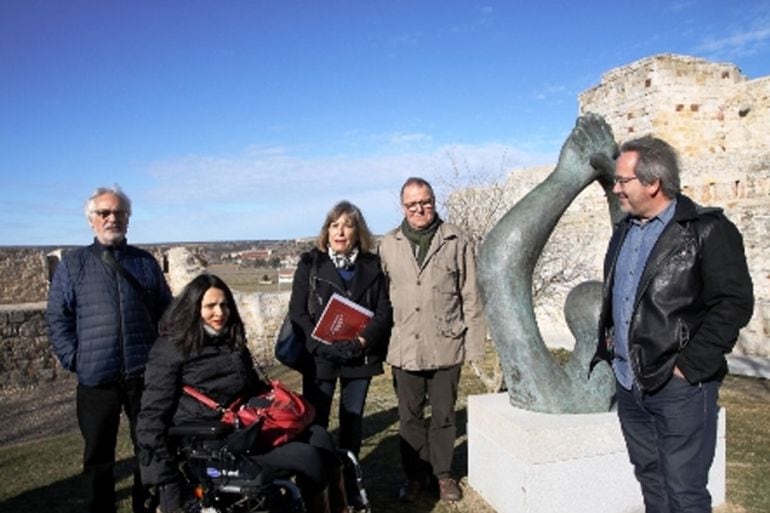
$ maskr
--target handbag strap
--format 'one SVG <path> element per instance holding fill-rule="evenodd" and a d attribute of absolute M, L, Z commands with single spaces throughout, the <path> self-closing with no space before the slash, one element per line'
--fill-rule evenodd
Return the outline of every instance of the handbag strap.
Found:
<path fill-rule="evenodd" d="M 316 277 L 318 269 L 318 265 L 316 253 L 312 252 L 312 257 L 309 276 L 308 306 L 308 313 L 313 323 L 318 312 L 316 304 L 317 299 L 316 294 Z"/>
<path fill-rule="evenodd" d="M 143 296 L 146 292 L 137 279 L 137 278 L 127 271 L 115 258 L 111 251 L 105 249 L 101 251 L 96 245 L 91 245 L 91 251 L 100 258 L 100 260 L 106 264 L 117 273 L 129 282 L 129 284 L 133 287 Z"/>
<path fill-rule="evenodd" d="M 149 313 L 151 318 L 154 318 L 151 306 L 151 296 L 148 292 L 140 283 L 136 277 L 125 269 L 115 258 L 112 252 L 106 249 L 101 250 L 96 244 L 89 246 L 92 253 L 96 256 L 104 263 L 127 281 L 135 290 L 139 294 L 142 303 Z"/>
<path fill-rule="evenodd" d="M 189 395 L 197 400 L 206 406 L 212 409 L 222 412 L 226 411 L 227 409 L 209 397 L 189 385 L 185 385 L 183 388 L 183 392 Z"/>

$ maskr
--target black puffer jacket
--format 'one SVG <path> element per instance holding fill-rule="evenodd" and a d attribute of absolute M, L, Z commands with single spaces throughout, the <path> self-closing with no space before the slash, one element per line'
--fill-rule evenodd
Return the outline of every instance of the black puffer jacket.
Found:
<path fill-rule="evenodd" d="M 370 377 L 382 373 L 392 322 L 392 311 L 384 275 L 381 270 L 379 257 L 371 253 L 360 253 L 355 263 L 355 272 L 349 290 L 326 253 L 314 249 L 302 255 L 294 278 L 289 310 L 290 318 L 295 325 L 300 327 L 304 335 L 308 351 L 312 354 L 321 342 L 310 337 L 317 318 L 323 310 L 333 293 L 339 293 L 374 312 L 374 316 L 360 335 L 367 341 L 364 357 L 347 365 L 334 364 L 319 356 L 315 357 L 316 376 L 321 379 L 352 378 Z M 315 265 L 314 282 L 315 296 L 309 300 L 314 301 L 314 317 L 308 311 L 308 296 L 310 292 L 311 268 Z"/>
<path fill-rule="evenodd" d="M 218 402 L 227 405 L 237 398 L 248 398 L 266 389 L 268 385 L 259 379 L 247 349 L 233 350 L 225 337 L 207 337 L 202 352 L 185 357 L 170 338 L 162 336 L 157 341 L 151 351 L 145 374 L 145 387 L 137 429 L 140 465 L 143 483 L 156 484 L 167 482 L 177 477 L 178 473 L 167 442 L 167 431 L 170 426 L 198 421 L 216 420 L 221 417 L 220 413 L 209 408 L 190 396 L 182 393 L 182 386 L 189 385 Z"/>
<path fill-rule="evenodd" d="M 728 370 L 724 356 L 732 350 L 740 329 L 749 322 L 753 309 L 753 289 L 745 258 L 742 238 L 736 227 L 723 214 L 721 209 L 699 207 L 685 196 L 679 195 L 674 217 L 664 230 L 649 257 L 640 281 L 629 328 L 629 358 L 634 373 L 643 389 L 652 392 L 664 385 L 672 375 L 674 366 L 678 366 L 690 384 L 722 379 Z M 616 260 L 629 226 L 627 217 L 619 223 L 610 242 L 605 260 L 603 300 L 599 325 L 599 343 L 591 367 L 601 360 L 612 361 L 612 291 Z"/>

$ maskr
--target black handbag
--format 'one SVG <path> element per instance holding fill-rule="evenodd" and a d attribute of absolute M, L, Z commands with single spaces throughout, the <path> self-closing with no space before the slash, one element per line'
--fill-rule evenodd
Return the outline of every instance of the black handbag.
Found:
<path fill-rule="evenodd" d="M 277 335 L 274 350 L 276 359 L 284 365 L 292 369 L 302 372 L 310 362 L 309 353 L 306 351 L 304 334 L 294 328 L 288 313 L 285 317 Z"/>
<path fill-rule="evenodd" d="M 287 313 L 277 334 L 274 349 L 275 358 L 284 365 L 300 372 L 304 372 L 313 362 L 311 357 L 306 348 L 304 334 L 300 328 L 294 326 L 288 313 Z M 316 312 L 314 297 L 315 291 L 316 261 L 314 257 L 311 265 L 309 277 L 308 300 L 308 312 L 313 319 Z"/>

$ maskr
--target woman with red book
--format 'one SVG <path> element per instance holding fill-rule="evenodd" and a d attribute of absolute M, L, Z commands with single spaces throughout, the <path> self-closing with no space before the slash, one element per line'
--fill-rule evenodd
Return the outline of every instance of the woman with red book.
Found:
<path fill-rule="evenodd" d="M 327 427 L 337 380 L 341 390 L 339 417 L 339 447 L 350 451 L 357 456 L 361 446 L 364 405 L 372 377 L 382 373 L 392 321 L 392 313 L 384 276 L 381 270 L 379 257 L 374 253 L 374 239 L 360 210 L 348 201 L 342 201 L 333 207 L 326 217 L 314 248 L 302 255 L 294 279 L 289 311 L 295 332 L 304 334 L 306 348 L 313 357 L 312 362 L 303 372 L 303 394 L 316 408 L 316 422 Z M 312 336 L 316 323 L 334 292 L 373 312 L 373 316 L 359 334 L 349 340 L 326 343 Z"/>

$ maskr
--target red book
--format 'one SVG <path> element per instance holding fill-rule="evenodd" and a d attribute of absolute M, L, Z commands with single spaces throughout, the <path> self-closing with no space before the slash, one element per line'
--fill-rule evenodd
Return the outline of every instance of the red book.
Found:
<path fill-rule="evenodd" d="M 328 344 L 343 340 L 354 340 L 357 336 L 366 326 L 375 313 L 341 295 L 334 292 L 323 311 L 311 335 L 320 341 Z"/>

